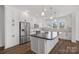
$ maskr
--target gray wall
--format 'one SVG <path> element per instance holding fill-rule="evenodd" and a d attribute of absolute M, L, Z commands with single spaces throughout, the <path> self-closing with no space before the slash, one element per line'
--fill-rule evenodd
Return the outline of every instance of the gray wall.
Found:
<path fill-rule="evenodd" d="M 5 42 L 5 34 L 4 29 L 5 31 L 4 27 L 5 28 L 4 26 L 5 22 L 4 24 L 4 19 L 5 15 L 4 14 L 4 10 L 5 10 L 3 5 L 0 5 L 0 47 L 4 46 Z"/>

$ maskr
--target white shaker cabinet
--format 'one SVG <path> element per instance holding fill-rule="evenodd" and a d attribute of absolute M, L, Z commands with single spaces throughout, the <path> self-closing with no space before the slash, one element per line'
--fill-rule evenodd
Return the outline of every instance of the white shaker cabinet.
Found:
<path fill-rule="evenodd" d="M 38 40 L 34 37 L 30 37 L 31 41 L 31 47 L 32 51 L 36 53 L 37 51 L 38 53 Z"/>
<path fill-rule="evenodd" d="M 40 38 L 35 37 L 31 37 L 31 50 L 36 53 L 39 54 L 47 54 L 51 51 L 52 47 L 53 49 L 54 47 L 57 43 L 58 42 L 58 38 L 57 38 L 53 40 L 48 40 Z"/>

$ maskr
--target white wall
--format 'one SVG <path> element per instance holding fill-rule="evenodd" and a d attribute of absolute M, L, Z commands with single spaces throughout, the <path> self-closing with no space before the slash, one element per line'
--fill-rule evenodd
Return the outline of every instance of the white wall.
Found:
<path fill-rule="evenodd" d="M 23 21 L 27 19 L 26 18 L 21 11 L 15 8 L 7 6 L 5 6 L 5 49 L 11 47 L 12 47 L 19 44 L 19 21 Z M 14 24 L 14 26 L 11 25 Z M 12 21 L 13 20 L 15 21 Z"/>
<path fill-rule="evenodd" d="M 72 42 L 76 42 L 76 14 L 74 12 L 72 15 Z"/>
<path fill-rule="evenodd" d="M 4 44 L 5 39 L 4 41 L 5 37 L 4 29 L 5 31 L 4 26 L 4 6 L 0 5 L 0 47 L 3 47 L 5 43 Z"/>
<path fill-rule="evenodd" d="M 75 34 L 76 34 L 75 38 L 78 42 L 79 40 L 79 10 L 77 13 L 76 11 L 76 16 L 75 27 Z"/>
<path fill-rule="evenodd" d="M 76 11 L 72 13 L 72 42 L 74 42 L 79 41 L 79 9 L 76 9 L 78 10 L 74 10 Z"/>
<path fill-rule="evenodd" d="M 72 27 L 72 14 L 69 14 L 64 17 L 65 21 L 65 24 L 66 28 Z"/>

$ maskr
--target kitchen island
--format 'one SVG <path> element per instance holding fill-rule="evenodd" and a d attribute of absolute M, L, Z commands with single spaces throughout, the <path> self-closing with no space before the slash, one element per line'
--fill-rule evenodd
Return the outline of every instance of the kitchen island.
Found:
<path fill-rule="evenodd" d="M 60 32 L 44 32 L 46 33 L 42 33 L 32 34 L 31 37 L 31 50 L 36 53 L 39 54 L 47 54 L 53 49 L 51 48 L 55 48 L 54 47 L 57 43 L 58 42 L 58 38 L 59 34 L 58 33 Z"/>

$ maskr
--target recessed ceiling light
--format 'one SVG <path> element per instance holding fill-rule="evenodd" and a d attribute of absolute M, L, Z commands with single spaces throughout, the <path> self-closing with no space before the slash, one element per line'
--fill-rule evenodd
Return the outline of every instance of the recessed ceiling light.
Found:
<path fill-rule="evenodd" d="M 27 16 L 30 15 L 28 13 L 24 12 L 23 14 Z"/>
<path fill-rule="evenodd" d="M 24 15 L 29 16 L 29 11 L 24 11 L 23 13 Z"/>

